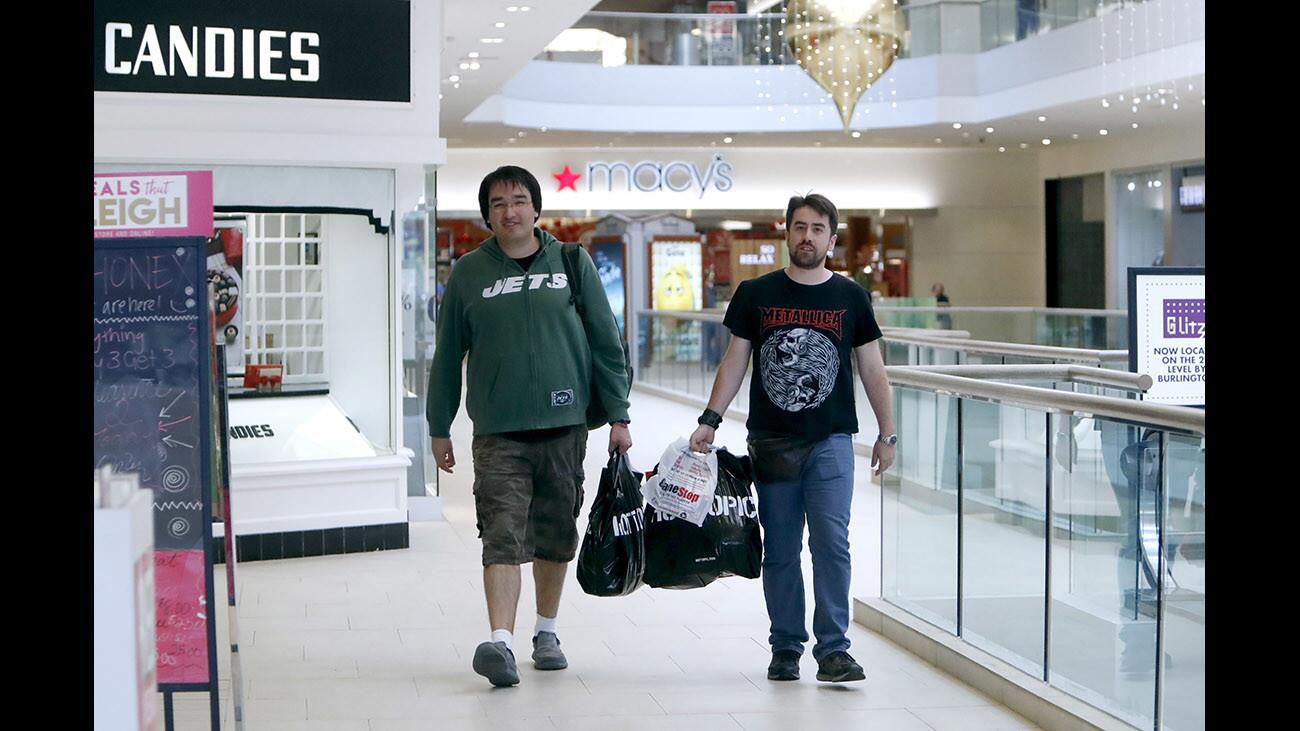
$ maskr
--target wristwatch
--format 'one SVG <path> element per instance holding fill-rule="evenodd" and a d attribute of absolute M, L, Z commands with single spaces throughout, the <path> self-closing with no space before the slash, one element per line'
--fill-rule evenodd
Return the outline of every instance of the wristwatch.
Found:
<path fill-rule="evenodd" d="M 878 436 L 877 441 L 883 443 L 892 447 L 896 445 L 898 441 L 898 438 L 896 434 L 884 435 L 882 434 Z"/>
<path fill-rule="evenodd" d="M 697 420 L 697 424 L 706 425 L 716 430 L 720 425 L 723 419 L 721 415 L 714 411 L 706 408 Z"/>
<path fill-rule="evenodd" d="M 619 420 L 613 421 L 608 424 L 612 427 L 616 425 L 621 424 L 625 426 L 630 424 L 630 419 L 621 419 Z"/>

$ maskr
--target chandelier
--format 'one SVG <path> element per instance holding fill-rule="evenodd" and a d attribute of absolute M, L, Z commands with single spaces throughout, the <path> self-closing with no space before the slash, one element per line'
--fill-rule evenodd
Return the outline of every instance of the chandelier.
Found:
<path fill-rule="evenodd" d="M 786 43 L 798 64 L 830 97 L 839 111 L 844 127 L 848 129 L 856 106 L 863 93 L 882 77 L 902 51 L 904 21 L 897 0 L 789 0 L 786 5 L 785 26 Z"/>

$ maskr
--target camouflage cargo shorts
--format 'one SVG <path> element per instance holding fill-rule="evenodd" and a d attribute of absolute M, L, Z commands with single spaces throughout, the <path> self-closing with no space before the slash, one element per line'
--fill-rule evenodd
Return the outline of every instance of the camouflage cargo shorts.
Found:
<path fill-rule="evenodd" d="M 575 557 L 579 541 L 576 522 L 583 503 L 583 467 L 589 431 L 581 424 L 550 439 L 534 442 L 517 441 L 498 435 L 475 435 L 471 444 L 475 477 L 473 486 L 478 530 L 483 546 L 482 565 L 517 565 L 530 562 L 536 558 L 556 562 L 569 562 Z"/>

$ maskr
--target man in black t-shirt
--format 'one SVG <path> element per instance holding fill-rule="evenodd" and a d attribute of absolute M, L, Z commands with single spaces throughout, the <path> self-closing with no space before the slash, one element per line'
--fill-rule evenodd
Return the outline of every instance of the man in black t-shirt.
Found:
<path fill-rule="evenodd" d="M 881 333 L 874 319 L 868 293 L 851 280 L 825 269 L 826 258 L 837 237 L 838 211 L 824 195 L 792 196 L 786 214 L 790 267 L 739 284 L 723 321 L 733 335 L 718 369 L 709 402 L 690 441 L 693 450 L 707 451 L 724 412 L 740 388 L 752 354 L 754 373 L 751 382 L 748 440 L 759 498 L 759 517 L 764 531 L 763 586 L 771 627 L 769 641 L 774 651 L 767 678 L 774 680 L 798 680 L 800 658 L 808 636 L 805 626 L 805 596 L 800 559 L 806 518 L 813 561 L 815 658 L 818 664 L 817 680 L 836 682 L 865 679 L 863 670 L 848 653 L 850 562 L 847 531 L 855 476 L 851 435 L 858 430 L 852 380 L 854 362 L 881 430 L 873 449 L 872 462 L 878 476 L 893 463 L 895 442 L 890 391 L 878 343 Z"/>

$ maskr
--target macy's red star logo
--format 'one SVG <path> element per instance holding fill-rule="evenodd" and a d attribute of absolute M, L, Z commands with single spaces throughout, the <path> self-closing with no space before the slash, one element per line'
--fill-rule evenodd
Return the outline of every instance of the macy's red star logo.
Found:
<path fill-rule="evenodd" d="M 561 191 L 567 188 L 576 192 L 576 181 L 582 176 L 571 171 L 569 165 L 566 164 L 562 172 L 553 174 L 559 184 L 558 191 Z"/>

